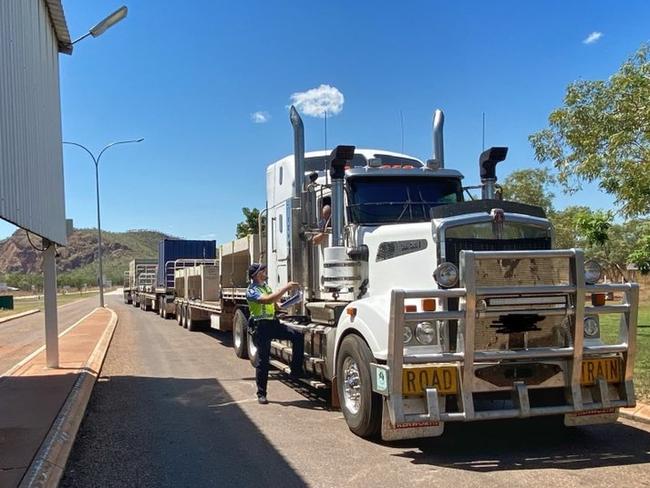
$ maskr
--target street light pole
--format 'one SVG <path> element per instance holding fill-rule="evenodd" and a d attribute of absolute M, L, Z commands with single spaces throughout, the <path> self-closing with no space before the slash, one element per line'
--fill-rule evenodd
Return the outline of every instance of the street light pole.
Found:
<path fill-rule="evenodd" d="M 100 307 L 104 308 L 104 290 L 103 271 L 102 248 L 101 222 L 100 213 L 99 171 L 99 163 L 104 152 L 109 148 L 118 144 L 137 143 L 141 142 L 145 139 L 141 138 L 139 139 L 114 142 L 106 146 L 102 149 L 97 157 L 87 148 L 79 143 L 64 141 L 63 144 L 73 145 L 81 148 L 87 152 L 91 157 L 95 166 L 96 186 L 97 225 L 98 231 L 98 253 L 99 275 L 98 279 L 99 287 Z"/>

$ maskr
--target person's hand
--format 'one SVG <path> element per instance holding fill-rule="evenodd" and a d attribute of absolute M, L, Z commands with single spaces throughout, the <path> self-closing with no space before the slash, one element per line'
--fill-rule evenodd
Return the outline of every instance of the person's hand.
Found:
<path fill-rule="evenodd" d="M 286 286 L 286 290 L 288 291 L 293 289 L 297 289 L 300 288 L 300 284 L 296 282 L 289 282 Z"/>

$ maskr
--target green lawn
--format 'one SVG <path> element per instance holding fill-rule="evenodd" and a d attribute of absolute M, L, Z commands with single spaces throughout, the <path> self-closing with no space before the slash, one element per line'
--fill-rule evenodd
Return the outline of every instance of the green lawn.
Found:
<path fill-rule="evenodd" d="M 640 307 L 639 312 L 637 335 L 637 350 L 635 366 L 635 385 L 637 398 L 647 403 L 650 403 L 650 303 L 642 303 Z M 619 319 L 620 315 L 615 314 L 601 315 L 601 335 L 605 343 L 612 344 L 618 342 L 619 325 Z"/>
<path fill-rule="evenodd" d="M 44 305 L 43 305 L 42 295 L 40 299 L 28 299 L 18 300 L 14 299 L 14 310 L 8 310 L 0 309 L 0 318 L 1 318 L 16 314 L 30 310 L 37 309 L 42 310 Z M 57 305 L 59 306 L 93 296 L 97 295 L 97 291 L 93 291 L 80 294 L 75 292 L 64 295 L 57 295 Z"/>

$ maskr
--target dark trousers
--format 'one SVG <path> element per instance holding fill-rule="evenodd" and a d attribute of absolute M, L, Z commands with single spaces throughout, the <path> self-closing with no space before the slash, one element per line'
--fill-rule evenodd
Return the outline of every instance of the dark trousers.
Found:
<path fill-rule="evenodd" d="M 280 324 L 279 319 L 273 319 L 269 320 L 258 320 L 254 321 L 255 329 L 255 333 L 253 337 L 254 343 L 257 349 L 257 353 L 255 362 L 257 391 L 257 396 L 266 396 L 269 367 L 271 341 L 274 339 L 286 340 L 290 340 L 292 344 L 292 351 L 291 374 L 301 375 L 303 370 L 304 342 L 304 338 L 303 334 Z"/>

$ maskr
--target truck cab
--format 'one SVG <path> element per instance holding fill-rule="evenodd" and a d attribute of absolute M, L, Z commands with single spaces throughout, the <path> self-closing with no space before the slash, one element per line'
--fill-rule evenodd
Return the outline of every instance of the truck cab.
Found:
<path fill-rule="evenodd" d="M 496 198 L 496 164 L 505 159 L 506 148 L 491 148 L 479 157 L 482 198 L 464 202 L 463 174 L 444 166 L 441 113 L 434 118 L 434 157 L 426 163 L 409 155 L 339 145 L 334 151 L 305 153 L 300 116 L 292 109 L 291 118 L 294 129 L 294 154 L 274 163 L 267 169 L 266 252 L 271 287 L 276 288 L 291 280 L 303 284 L 305 301 L 293 308 L 283 322 L 305 332 L 306 369 L 315 377 L 332 384 L 333 400 L 339 402 L 350 429 L 364 438 L 380 434 L 386 440 L 442 435 L 445 422 L 562 415 L 568 425 L 615 421 L 619 407 L 634 405 L 633 371 L 638 288 L 635 284 L 605 285 L 598 282 L 598 264 L 586 262 L 581 249 L 553 250 L 553 227 L 541 208 Z M 617 344 L 602 344 L 598 319 L 601 313 L 615 313 L 621 316 L 621 337 Z M 325 244 L 314 245 L 309 237 L 319 231 L 318 220 L 324 202 L 332 206 L 331 234 Z M 620 302 L 605 306 L 602 294 L 619 292 Z M 273 353 L 287 362 L 287 346 L 277 346 Z"/>

